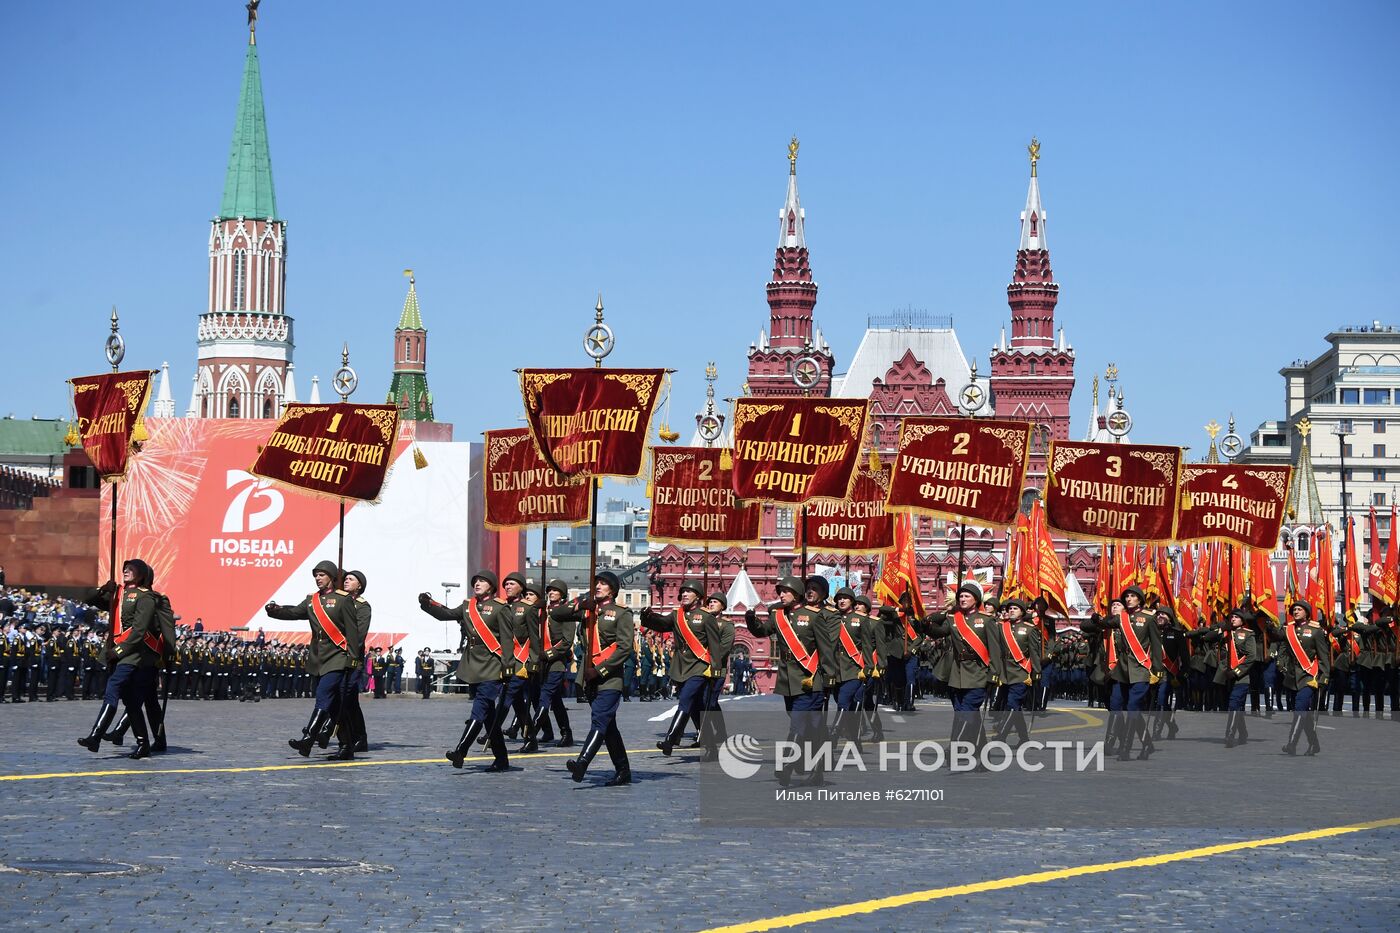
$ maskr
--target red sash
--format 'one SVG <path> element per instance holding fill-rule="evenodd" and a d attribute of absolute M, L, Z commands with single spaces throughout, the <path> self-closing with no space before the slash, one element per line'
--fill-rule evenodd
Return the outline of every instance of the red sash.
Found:
<path fill-rule="evenodd" d="M 546 607 L 545 612 L 542 617 L 541 622 L 541 634 L 542 648 L 543 652 L 547 653 L 552 650 L 553 644 L 549 632 L 549 607 Z"/>
<path fill-rule="evenodd" d="M 594 608 L 591 626 L 591 652 L 589 663 L 594 666 L 609 659 L 616 653 L 618 646 L 616 642 L 605 649 L 601 647 L 601 641 L 599 629 L 601 611 L 608 603 Z"/>
<path fill-rule="evenodd" d="M 1172 675 L 1179 675 L 1179 667 L 1175 661 L 1164 651 L 1163 656 L 1163 666 Z"/>
<path fill-rule="evenodd" d="M 677 633 L 684 641 L 689 650 L 700 660 L 708 665 L 711 659 L 708 651 L 690 628 L 683 609 L 677 608 L 675 612 L 675 629 Z"/>
<path fill-rule="evenodd" d="M 1031 674 L 1033 666 L 1031 660 L 1023 651 L 1019 645 L 1014 635 L 1012 623 L 1003 619 L 1001 625 L 1004 638 L 1014 661 L 1025 673 Z"/>
<path fill-rule="evenodd" d="M 782 608 L 772 610 L 772 617 L 785 643 L 800 665 L 810 674 L 816 671 L 819 661 L 818 654 L 815 649 L 809 653 L 803 646 L 787 617 L 786 613 Z"/>
<path fill-rule="evenodd" d="M 1286 629 L 1286 636 L 1291 650 L 1303 670 L 1312 678 L 1316 678 L 1319 670 L 1319 659 L 1310 660 L 1296 632 L 1296 626 L 1289 624 Z"/>
<path fill-rule="evenodd" d="M 477 607 L 477 600 L 474 596 L 467 605 L 469 619 L 474 629 L 489 651 L 499 656 L 502 654 L 500 641 L 483 620 Z"/>
<path fill-rule="evenodd" d="M 901 612 L 901 618 L 906 636 L 911 643 L 918 640 L 918 634 L 908 620 L 908 616 Z"/>
<path fill-rule="evenodd" d="M 1235 644 L 1235 636 L 1233 630 L 1226 633 L 1229 646 L 1229 665 L 1232 671 L 1240 664 L 1240 659 Z"/>
<path fill-rule="evenodd" d="M 838 622 L 838 629 L 840 642 L 843 648 L 861 670 L 866 666 L 863 654 L 856 645 L 844 623 Z"/>
<path fill-rule="evenodd" d="M 987 647 L 971 625 L 967 622 L 963 613 L 959 611 L 954 613 L 953 619 L 955 627 L 962 638 L 973 650 L 984 665 L 989 664 L 989 652 Z"/>
<path fill-rule="evenodd" d="M 1120 628 L 1131 651 L 1139 665 L 1150 670 L 1151 666 L 1150 655 L 1139 639 L 1132 625 L 1131 617 L 1125 612 L 1120 612 Z"/>
<path fill-rule="evenodd" d="M 345 636 L 332 621 L 321 602 L 318 594 L 313 593 L 308 598 L 315 620 L 334 644 L 343 651 L 348 651 L 348 642 Z"/>

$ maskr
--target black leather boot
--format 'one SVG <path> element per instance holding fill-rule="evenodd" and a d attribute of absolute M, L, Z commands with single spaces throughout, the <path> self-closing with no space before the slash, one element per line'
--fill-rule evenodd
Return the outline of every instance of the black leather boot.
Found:
<path fill-rule="evenodd" d="M 330 722 L 329 712 L 319 709 L 315 709 L 310 720 L 304 730 L 301 738 L 288 741 L 289 746 L 295 750 L 303 757 L 309 757 L 312 746 L 316 743 L 318 736 L 325 725 Z"/>
<path fill-rule="evenodd" d="M 663 756 L 670 757 L 681 736 L 681 731 L 686 714 L 678 707 L 674 714 L 663 738 L 656 743 L 656 747 L 662 751 Z"/>
<path fill-rule="evenodd" d="M 130 728 L 135 740 L 135 746 L 133 750 L 127 757 L 134 759 L 141 759 L 149 757 L 152 752 L 144 718 L 142 713 L 138 710 L 130 713 Z"/>
<path fill-rule="evenodd" d="M 116 707 L 104 702 L 100 709 L 99 713 L 90 733 L 87 737 L 78 739 L 77 743 L 94 753 L 99 750 L 105 731 L 116 715 Z"/>
<path fill-rule="evenodd" d="M 124 744 L 124 737 L 129 728 L 129 718 L 124 708 L 120 715 L 116 718 L 115 722 L 108 732 L 102 736 L 103 740 L 115 745 L 119 746 Z"/>
<path fill-rule="evenodd" d="M 603 784 L 608 787 L 627 785 L 631 783 L 630 765 L 628 759 L 624 742 L 614 726 L 605 736 L 605 742 L 610 758 L 615 770 L 614 776 Z"/>
<path fill-rule="evenodd" d="M 568 748 L 573 747 L 574 741 L 572 731 L 568 728 L 563 728 L 559 739 L 554 746 L 558 748 Z"/>
<path fill-rule="evenodd" d="M 604 738 L 603 734 L 591 728 L 584 741 L 577 757 L 566 761 L 566 766 L 574 782 L 581 782 L 591 762 L 603 744 Z"/>
<path fill-rule="evenodd" d="M 469 720 L 465 725 L 463 733 L 456 747 L 445 755 L 447 759 L 453 767 L 460 770 L 463 766 L 464 759 L 483 727 L 483 723 L 479 720 Z"/>
<path fill-rule="evenodd" d="M 1227 713 L 1227 724 L 1225 740 L 1225 746 L 1227 749 L 1235 747 L 1236 743 L 1235 739 L 1237 716 L 1236 712 L 1231 711 Z"/>
<path fill-rule="evenodd" d="M 1303 718 L 1302 714 L 1295 714 L 1291 725 L 1288 739 L 1282 750 L 1285 754 L 1292 755 L 1296 755 L 1298 741 L 1302 732 L 1302 722 Z"/>

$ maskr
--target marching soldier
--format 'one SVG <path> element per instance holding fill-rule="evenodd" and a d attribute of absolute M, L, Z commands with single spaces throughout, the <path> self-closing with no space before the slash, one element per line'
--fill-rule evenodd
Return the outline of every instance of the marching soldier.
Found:
<path fill-rule="evenodd" d="M 701 761 L 718 761 L 719 746 L 725 741 L 727 734 L 720 702 L 727 673 L 729 669 L 729 659 L 734 645 L 735 627 L 732 621 L 725 618 L 723 613 L 727 608 L 727 597 L 717 590 L 707 597 L 703 607 L 711 620 L 706 639 L 710 652 L 710 672 L 706 687 L 704 716 L 700 729 L 700 740 L 705 750 Z"/>
<path fill-rule="evenodd" d="M 1295 755 L 1300 737 L 1306 737 L 1308 741 L 1305 756 L 1316 756 L 1321 750 L 1316 728 L 1317 707 L 1331 675 L 1331 649 L 1328 633 L 1314 621 L 1311 605 L 1301 600 L 1290 605 L 1289 617 L 1281 633 L 1278 626 L 1269 625 L 1270 631 L 1284 643 L 1279 658 L 1280 673 L 1284 679 L 1286 688 L 1291 692 L 1293 716 L 1288 739 L 1282 750 L 1288 755 Z"/>
<path fill-rule="evenodd" d="M 1227 613 L 1227 630 L 1215 627 L 1193 631 L 1188 635 L 1206 644 L 1221 645 L 1221 662 L 1214 680 L 1228 691 L 1225 747 L 1230 748 L 1247 743 L 1248 737 L 1244 707 L 1250 686 L 1249 674 L 1251 667 L 1259 658 L 1261 653 L 1255 632 L 1247 624 L 1253 622 L 1253 614 L 1242 608 L 1234 608 Z"/>
<path fill-rule="evenodd" d="M 1164 601 L 1154 609 L 1162 645 L 1162 658 L 1163 674 L 1157 686 L 1157 714 L 1154 718 L 1152 733 L 1154 739 L 1160 738 L 1165 727 L 1168 740 L 1174 739 L 1179 731 L 1175 718 L 1175 712 L 1180 703 L 1180 693 L 1183 674 L 1188 668 L 1190 654 L 1189 643 L 1185 630 L 1170 607 Z"/>
<path fill-rule="evenodd" d="M 999 622 L 999 636 L 996 640 L 1001 650 L 996 654 L 995 674 L 1005 686 L 1005 715 L 995 737 L 997 741 L 1004 741 L 1012 729 L 1016 731 L 1019 744 L 1029 741 L 1029 733 L 1023 711 L 1031 701 L 1032 687 L 1042 674 L 1042 634 L 1039 626 L 1027 618 L 1027 605 L 1019 599 L 1011 599 L 1002 604 L 1004 616 Z"/>
<path fill-rule="evenodd" d="M 589 699 L 592 709 L 590 730 L 577 757 L 565 762 L 574 782 L 581 782 L 592 760 L 601 746 L 605 743 L 616 773 L 604 786 L 617 786 L 631 783 L 630 768 L 624 743 L 616 724 L 616 715 L 622 692 L 622 667 L 632 658 L 636 624 L 629 609 L 616 605 L 616 597 L 621 588 L 619 577 L 610 571 L 602 571 L 595 576 L 593 594 L 555 608 L 550 613 L 554 619 L 584 624 L 581 639 L 585 650 L 578 675 L 581 689 Z"/>
<path fill-rule="evenodd" d="M 428 592 L 419 595 L 421 610 L 441 621 L 458 621 L 461 632 L 461 654 L 457 677 L 474 689 L 472 710 L 459 742 L 446 756 L 454 768 L 462 768 L 465 757 L 478 735 L 485 729 L 494 758 L 486 772 L 495 773 L 510 770 L 505 740 L 499 731 L 496 708 L 503 691 L 503 680 L 510 674 L 507 667 L 513 635 L 513 626 L 509 607 L 497 595 L 498 583 L 494 571 L 482 569 L 471 577 L 473 596 L 455 609 L 450 609 L 433 600 Z"/>
<path fill-rule="evenodd" d="M 559 619 L 554 616 L 553 610 L 563 605 L 569 589 L 563 581 L 556 579 L 548 582 L 545 591 L 547 601 L 541 613 L 540 626 L 540 691 L 535 731 L 538 737 L 550 733 L 549 717 L 552 712 L 559 725 L 560 735 L 555 747 L 568 748 L 574 745 L 567 708 L 564 702 L 568 681 L 570 662 L 573 655 L 576 626 L 572 619 Z"/>
<path fill-rule="evenodd" d="M 820 665 L 821 657 L 831 650 L 823 605 L 828 584 L 823 577 L 808 577 L 805 585 L 795 577 L 784 577 L 777 587 L 778 602 L 765 607 L 765 618 L 760 618 L 756 609 L 748 609 L 745 617 L 749 633 L 761 637 L 778 636 L 777 678 L 775 692 L 782 695 L 791 720 L 789 737 L 805 744 L 821 740 L 824 678 Z M 789 786 L 794 768 L 786 765 L 779 773 L 778 779 L 781 786 Z M 822 776 L 819 768 L 808 777 L 814 783 L 821 783 Z M 805 598 L 805 605 L 799 605 L 799 600 Z"/>
<path fill-rule="evenodd" d="M 707 636 L 714 623 L 712 618 L 699 606 L 705 595 L 699 581 L 687 580 L 682 583 L 679 595 L 680 607 L 673 610 L 642 609 L 640 621 L 643 627 L 656 632 L 673 633 L 675 645 L 672 655 L 668 676 L 677 689 L 677 706 L 666 732 L 656 745 L 667 758 L 681 739 L 687 717 L 701 729 L 708 678 L 712 677 L 711 658 Z"/>
<path fill-rule="evenodd" d="M 508 713 L 514 713 L 514 721 L 503 734 L 513 739 L 523 730 L 525 742 L 521 753 L 538 752 L 538 744 L 533 732 L 534 718 L 530 713 L 528 700 L 531 677 L 538 663 L 539 651 L 539 631 L 538 612 L 526 597 L 527 581 L 525 575 L 517 571 L 506 576 L 503 586 L 512 624 L 511 660 L 508 664 L 509 677 L 506 682 L 505 691 L 498 708 L 498 718 L 503 725 Z"/>
<path fill-rule="evenodd" d="M 950 660 L 947 681 L 953 702 L 954 714 L 952 741 L 973 742 L 979 754 L 985 740 L 985 730 L 980 711 L 986 697 L 988 686 L 994 684 L 993 657 L 999 657 L 1002 650 L 995 620 L 979 610 L 982 600 L 981 588 L 971 582 L 964 582 L 955 592 L 956 607 L 952 613 L 932 613 L 923 620 L 925 630 L 930 636 L 947 638 Z M 899 611 L 907 617 L 909 600 L 905 596 Z M 893 606 L 882 610 L 893 612 Z"/>
<path fill-rule="evenodd" d="M 835 642 L 836 648 L 823 658 L 823 675 L 826 682 L 834 687 L 836 712 L 830 731 L 834 739 L 859 742 L 859 711 L 863 692 L 866 686 L 869 650 L 865 642 L 867 634 L 862 617 L 855 613 L 855 594 L 849 587 L 843 586 L 837 590 L 834 600 L 836 611 L 826 613 L 832 634 L 827 635 Z"/>
<path fill-rule="evenodd" d="M 1125 589 L 1119 601 L 1122 608 L 1105 619 L 1086 622 L 1085 631 L 1091 628 L 1104 634 L 1105 659 L 1109 680 L 1109 740 L 1105 753 L 1111 753 L 1115 744 L 1120 762 L 1130 760 L 1133 741 L 1140 734 L 1143 745 L 1137 759 L 1146 760 L 1155 750 L 1144 716 L 1149 692 L 1160 680 L 1162 668 L 1162 644 L 1154 614 L 1145 609 L 1143 592 L 1136 586 Z"/>
<path fill-rule="evenodd" d="M 343 710 L 340 719 L 340 730 L 348 729 L 349 735 L 338 747 L 337 758 L 341 760 L 352 760 L 355 752 L 368 752 L 367 732 L 359 695 L 358 683 L 353 669 L 348 672 L 342 687 Z M 372 622 L 372 608 L 364 596 L 367 586 L 367 577 L 362 571 L 352 570 L 345 573 L 344 588 L 353 600 L 355 623 L 352 645 L 355 658 L 364 658 L 367 639 Z"/>
<path fill-rule="evenodd" d="M 861 689 L 862 733 L 869 732 L 872 740 L 878 743 L 884 740 L 883 726 L 879 716 L 879 686 L 882 679 L 882 661 L 879 650 L 884 624 L 878 617 L 872 615 L 873 603 L 869 596 L 861 595 L 854 600 L 854 612 L 859 620 L 861 635 L 858 643 L 863 646 L 867 663 L 865 680 Z"/>
<path fill-rule="evenodd" d="M 287 741 L 302 757 L 309 757 L 312 744 L 327 748 L 336 723 L 347 680 L 352 677 L 358 662 L 352 641 L 358 625 L 354 600 L 345 590 L 335 588 L 341 573 L 333 562 L 322 560 L 312 570 L 317 591 L 295 606 L 282 606 L 270 601 L 264 608 L 269 617 L 285 621 L 304 620 L 310 624 L 311 640 L 308 656 L 308 666 L 318 677 L 315 704 L 312 715 L 300 738 Z M 348 737 L 342 734 L 339 754 L 344 753 Z"/>
<path fill-rule="evenodd" d="M 109 583 L 99 593 L 97 599 L 107 603 L 112 619 L 108 656 L 113 662 L 113 668 L 97 718 L 89 735 L 77 742 L 92 752 L 97 752 L 106 730 L 116 715 L 118 700 L 125 708 L 137 743 L 129 758 L 138 759 L 150 756 L 151 748 L 142 708 L 148 686 L 153 692 L 157 666 L 160 662 L 162 634 L 173 640 L 173 627 L 165 634 L 163 622 L 157 619 L 159 605 L 157 597 L 151 590 L 154 574 L 144 561 L 133 559 L 124 562 L 122 570 L 124 588 L 119 604 L 115 584 Z"/>

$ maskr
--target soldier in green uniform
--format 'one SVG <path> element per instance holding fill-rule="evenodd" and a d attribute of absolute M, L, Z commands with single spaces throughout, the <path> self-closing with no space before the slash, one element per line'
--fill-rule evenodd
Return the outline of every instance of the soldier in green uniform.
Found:
<path fill-rule="evenodd" d="M 441 621 L 458 621 L 461 633 L 461 654 L 457 674 L 459 679 L 474 689 L 472 709 L 457 746 L 445 755 L 454 768 L 462 768 L 465 757 L 478 735 L 485 729 L 494 758 L 485 771 L 495 773 L 509 771 L 507 748 L 499 729 L 496 708 L 503 691 L 503 682 L 510 674 L 511 648 L 514 632 L 510 608 L 497 596 L 498 584 L 494 571 L 482 569 L 470 579 L 474 595 L 455 609 L 450 609 L 433 600 L 428 592 L 419 595 L 421 610 Z"/>
<path fill-rule="evenodd" d="M 159 598 L 152 592 L 153 572 L 144 561 L 133 559 L 125 562 L 122 569 L 124 586 L 119 604 L 114 604 L 117 592 L 113 583 L 106 584 L 99 598 L 107 600 L 113 620 L 107 652 L 113 664 L 102 706 L 90 734 L 77 741 L 91 752 L 98 751 L 103 736 L 116 714 L 118 700 L 125 707 L 137 745 L 129 757 L 138 759 L 150 756 L 151 748 L 142 708 L 148 690 L 153 692 L 157 668 L 161 664 L 163 636 L 173 645 L 174 636 L 173 626 L 166 617 L 158 618 Z"/>
<path fill-rule="evenodd" d="M 624 743 L 616 724 L 616 716 L 622 693 L 622 667 L 633 656 L 636 631 L 632 611 L 614 602 L 621 587 L 619 577 L 610 571 L 602 571 L 593 578 L 593 596 L 581 598 L 550 610 L 553 618 L 582 625 L 580 640 L 584 642 L 583 662 L 578 675 L 580 688 L 586 695 L 592 707 L 590 730 L 577 757 L 565 763 L 574 782 L 581 782 L 592 760 L 601 746 L 605 743 L 616 772 L 604 785 L 617 786 L 631 783 L 630 767 Z"/>
<path fill-rule="evenodd" d="M 777 673 L 775 692 L 782 696 L 790 718 L 789 739 L 807 744 L 822 740 L 822 705 L 825 684 L 821 667 L 821 657 L 833 649 L 828 640 L 830 632 L 823 607 L 827 584 L 823 577 L 809 577 L 806 586 L 795 577 L 783 577 L 777 588 L 778 603 L 763 607 L 764 616 L 760 617 L 758 610 L 750 608 L 745 615 L 748 632 L 759 637 L 777 636 Z M 796 770 L 786 764 L 778 773 L 779 784 L 789 786 Z M 820 783 L 824 778 L 819 767 L 807 778 L 814 783 Z"/>
<path fill-rule="evenodd" d="M 861 724 L 861 737 L 868 735 L 876 743 L 884 741 L 883 725 L 879 716 L 880 688 L 883 677 L 883 664 L 880 652 L 880 646 L 883 636 L 884 624 L 877 616 L 872 615 L 873 603 L 869 596 L 861 595 L 855 598 L 853 611 L 859 620 L 861 636 L 858 643 L 865 654 L 867 663 L 865 679 L 860 690 Z"/>
<path fill-rule="evenodd" d="M 999 658 L 1003 649 L 995 620 L 979 610 L 983 600 L 980 587 L 971 582 L 963 582 L 955 593 L 956 605 L 953 612 L 933 612 L 923 620 L 923 628 L 930 636 L 947 638 L 948 668 L 947 682 L 953 702 L 954 714 L 951 741 L 971 742 L 979 755 L 986 738 L 981 712 L 989 687 L 994 687 L 996 679 L 993 658 Z M 907 595 L 902 601 L 899 611 L 907 618 L 910 612 Z"/>
<path fill-rule="evenodd" d="M 674 646 L 668 676 L 677 689 L 677 707 L 663 736 L 655 745 L 668 758 L 681 738 L 688 718 L 701 728 L 707 680 L 712 674 L 708 635 L 715 622 L 700 606 L 705 593 L 697 580 L 685 580 L 680 587 L 678 608 L 669 610 L 643 609 L 640 616 L 641 625 L 648 630 L 674 634 Z"/>
<path fill-rule="evenodd" d="M 347 740 L 341 743 L 336 757 L 342 760 L 352 759 L 354 752 L 368 752 L 367 731 L 359 696 L 358 681 L 353 669 L 347 675 L 342 687 L 343 709 L 339 728 L 349 732 Z M 363 594 L 367 589 L 367 576 L 360 570 L 352 570 L 345 573 L 344 588 L 353 600 L 355 620 L 352 648 L 357 659 L 365 657 L 367 637 L 372 623 L 372 607 Z"/>
<path fill-rule="evenodd" d="M 336 587 L 340 577 L 340 570 L 332 561 L 322 560 L 312 569 L 317 591 L 295 606 L 283 606 L 270 601 L 264 608 L 269 617 L 285 621 L 306 620 L 312 630 L 307 665 L 318 677 L 315 704 L 312 715 L 300 738 L 289 740 L 288 744 L 303 757 L 308 757 L 313 743 L 326 748 L 336 724 L 347 679 L 351 677 L 360 661 L 352 641 L 358 625 L 354 600 L 348 593 Z M 339 754 L 343 754 L 349 736 L 342 734 Z"/>
<path fill-rule="evenodd" d="M 1162 671 L 1162 645 L 1155 615 L 1145 608 L 1142 590 L 1135 586 L 1125 589 L 1119 600 L 1123 610 L 1101 620 L 1092 619 L 1084 626 L 1103 632 L 1106 664 L 1110 681 L 1109 708 L 1110 743 L 1105 752 L 1110 754 L 1115 743 L 1120 761 L 1130 760 L 1134 739 L 1140 735 L 1143 743 L 1138 760 L 1146 760 L 1155 750 L 1145 717 L 1149 691 L 1159 682 Z"/>
<path fill-rule="evenodd" d="M 559 725 L 560 735 L 555 747 L 566 748 L 574 745 L 567 708 L 564 703 L 571 660 L 573 656 L 576 626 L 572 619 L 559 619 L 554 617 L 553 610 L 563 605 L 569 589 L 562 580 L 550 580 L 545 589 L 546 602 L 542 607 L 540 625 L 540 691 L 538 705 L 538 719 L 535 724 L 536 735 L 544 742 L 550 733 L 549 717 L 552 712 Z"/>
<path fill-rule="evenodd" d="M 864 621 L 856 612 L 856 596 L 851 588 L 844 586 L 837 590 L 834 599 L 835 609 L 825 612 L 829 629 L 827 637 L 835 648 L 822 657 L 823 678 L 832 690 L 836 711 L 830 729 L 832 738 L 859 743 L 860 725 L 859 711 L 862 692 L 866 684 L 869 663 Z"/>
<path fill-rule="evenodd" d="M 1176 709 L 1180 704 L 1180 694 L 1183 676 L 1188 668 L 1190 653 L 1186 630 L 1177 619 L 1175 614 L 1167 602 L 1161 602 L 1154 610 L 1162 643 L 1162 663 L 1164 670 L 1157 688 L 1158 692 L 1152 734 L 1154 739 L 1161 737 L 1163 730 L 1167 730 L 1169 740 L 1176 737 L 1179 727 L 1175 720 Z"/>
<path fill-rule="evenodd" d="M 1042 636 L 1040 628 L 1027 616 L 1028 606 L 1020 599 L 1010 599 L 1001 604 L 1003 617 L 998 623 L 998 644 L 1000 649 L 995 657 L 993 669 L 1005 688 L 1004 715 L 995 735 L 996 741 L 1004 741 L 1014 728 L 1021 745 L 1029 741 L 1029 732 L 1023 711 L 1031 700 L 1033 685 L 1042 675 Z"/>
<path fill-rule="evenodd" d="M 1258 661 L 1262 653 L 1257 636 L 1251 625 L 1254 620 L 1253 614 L 1243 607 L 1230 610 L 1227 614 L 1227 629 L 1214 626 L 1191 631 L 1188 636 L 1204 644 L 1220 646 L 1220 662 L 1214 681 L 1226 689 L 1228 696 L 1225 748 L 1231 748 L 1247 743 L 1248 736 L 1244 706 L 1249 692 L 1249 676 L 1252 665 Z"/>
<path fill-rule="evenodd" d="M 508 713 L 514 715 L 513 721 L 503 734 L 508 738 L 515 739 L 523 730 L 524 743 L 522 753 L 538 752 L 538 742 L 533 733 L 534 719 L 529 708 L 529 693 L 530 683 L 539 661 L 539 622 L 538 611 L 526 597 L 528 581 L 523 573 L 516 571 L 507 575 L 502 586 L 510 611 L 512 626 L 510 673 L 497 715 L 503 724 Z"/>
<path fill-rule="evenodd" d="M 1286 690 L 1291 694 L 1293 715 L 1288 738 L 1282 750 L 1285 754 L 1296 755 L 1299 738 L 1306 737 L 1308 741 L 1305 756 L 1316 756 L 1321 750 L 1316 728 L 1317 709 L 1331 675 L 1332 652 L 1328 633 L 1314 621 L 1311 605 L 1299 599 L 1290 606 L 1288 619 L 1282 627 L 1265 621 L 1266 627 L 1282 644 L 1278 658 L 1279 670 Z"/>
<path fill-rule="evenodd" d="M 702 607 L 712 620 L 706 634 L 706 640 L 710 653 L 710 669 L 706 685 L 704 715 L 700 729 L 700 743 L 705 749 L 701 761 L 717 761 L 720 747 L 728 736 L 720 703 L 735 639 L 735 625 L 723 615 L 727 607 L 727 597 L 717 590 L 707 597 Z"/>

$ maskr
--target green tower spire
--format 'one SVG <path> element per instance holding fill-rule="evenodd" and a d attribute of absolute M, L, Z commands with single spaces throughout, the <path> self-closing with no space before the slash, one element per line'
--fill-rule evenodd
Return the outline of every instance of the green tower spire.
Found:
<path fill-rule="evenodd" d="M 218 219 L 242 217 L 262 219 L 278 219 L 265 118 L 257 48 L 250 33 L 226 178 Z"/>

